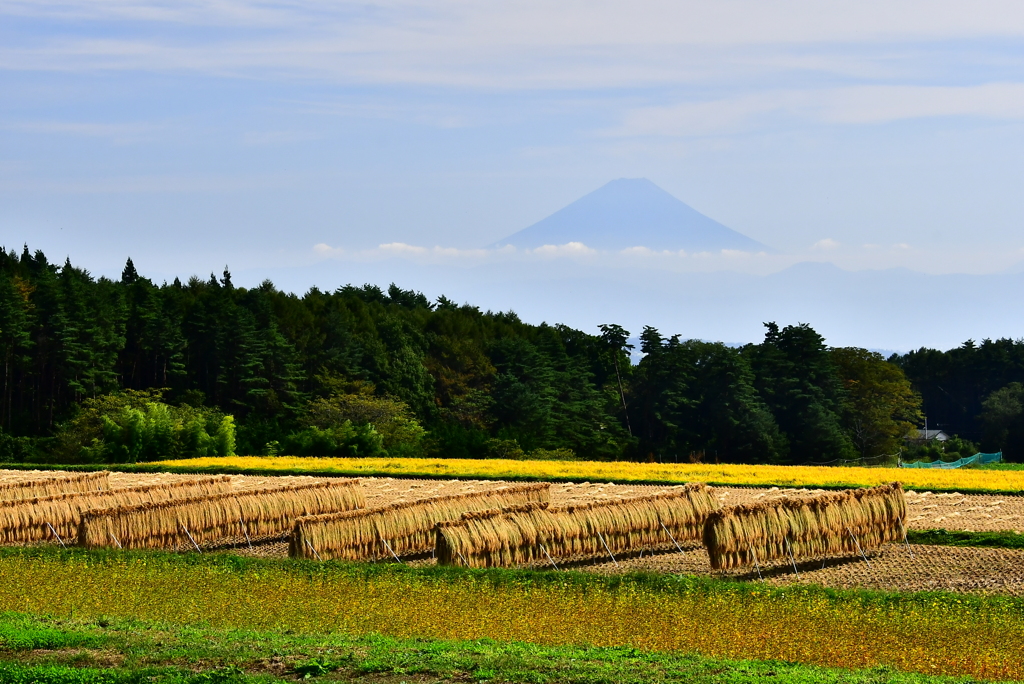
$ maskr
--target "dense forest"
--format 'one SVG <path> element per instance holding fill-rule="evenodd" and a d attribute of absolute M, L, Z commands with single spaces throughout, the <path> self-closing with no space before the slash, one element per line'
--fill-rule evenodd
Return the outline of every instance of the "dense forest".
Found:
<path fill-rule="evenodd" d="M 1024 441 L 1024 376 L 1024 343 L 1002 340 L 945 352 L 924 349 L 888 360 L 862 348 L 830 348 L 810 326 L 767 323 L 763 342 L 739 347 L 664 336 L 649 326 L 639 333 L 641 361 L 631 364 L 630 333 L 611 323 L 590 334 L 559 325 L 523 323 L 513 312 L 493 312 L 395 287 L 347 286 L 328 293 L 314 288 L 301 296 L 278 291 L 269 281 L 251 289 L 233 286 L 230 273 L 157 285 L 138 273 L 129 258 L 119 281 L 95 277 L 68 262 L 58 265 L 28 250 L 0 252 L 0 458 L 6 461 L 113 462 L 234 453 L 257 454 L 623 459 L 635 460 L 806 463 L 897 453 L 908 430 L 922 423 L 922 401 L 932 424 L 988 442 Z"/>
<path fill-rule="evenodd" d="M 924 348 L 902 355 L 893 355 L 889 360 L 900 367 L 922 397 L 922 410 L 927 419 L 929 429 L 938 429 L 978 442 L 983 451 L 1003 450 L 1007 460 L 1024 461 L 1024 344 L 1024 340 L 986 340 L 978 343 L 970 339 L 957 348 L 945 352 Z"/>

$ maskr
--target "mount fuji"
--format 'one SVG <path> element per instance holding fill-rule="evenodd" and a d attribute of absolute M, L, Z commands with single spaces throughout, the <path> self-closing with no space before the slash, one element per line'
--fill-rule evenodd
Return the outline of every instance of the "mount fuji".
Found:
<path fill-rule="evenodd" d="M 491 245 L 494 249 L 510 245 L 524 249 L 578 242 L 595 249 L 615 251 L 633 247 L 644 247 L 657 251 L 717 252 L 723 250 L 735 250 L 749 252 L 772 252 L 770 248 L 700 213 L 645 178 L 623 179 L 612 181 L 538 222 Z"/>

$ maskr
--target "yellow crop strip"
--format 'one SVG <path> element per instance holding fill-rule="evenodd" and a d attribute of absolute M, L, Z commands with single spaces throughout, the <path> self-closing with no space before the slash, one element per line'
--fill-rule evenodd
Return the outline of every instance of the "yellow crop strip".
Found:
<path fill-rule="evenodd" d="M 268 457 L 213 457 L 159 462 L 155 465 L 184 468 L 220 468 L 323 472 L 353 475 L 366 475 L 480 478 L 597 479 L 619 482 L 642 481 L 679 483 L 698 482 L 727 485 L 829 487 L 873 486 L 899 480 L 907 487 L 921 489 L 954 490 L 1024 491 L 1024 471 L 954 470 L 755 465 L 661 464 L 618 462 L 446 459 Z"/>
<path fill-rule="evenodd" d="M 1024 619 L 1018 602 L 960 598 L 948 594 L 867 600 L 855 595 L 830 595 L 820 590 L 774 590 L 752 585 L 671 590 L 628 581 L 618 586 L 593 582 L 584 586 L 567 576 L 551 581 L 489 581 L 485 575 L 452 574 L 445 576 L 379 567 L 370 573 L 355 566 L 337 566 L 320 571 L 265 563 L 234 567 L 214 559 L 190 562 L 143 555 L 55 557 L 23 555 L 0 557 L 0 609 L 59 616 L 136 618 L 174 624 L 207 623 L 213 627 L 322 633 L 370 634 L 455 640 L 485 638 L 553 645 L 631 646 L 646 650 L 690 652 L 739 659 L 769 659 L 853 668 L 887 665 L 903 670 L 994 679 L 1024 679 Z"/>

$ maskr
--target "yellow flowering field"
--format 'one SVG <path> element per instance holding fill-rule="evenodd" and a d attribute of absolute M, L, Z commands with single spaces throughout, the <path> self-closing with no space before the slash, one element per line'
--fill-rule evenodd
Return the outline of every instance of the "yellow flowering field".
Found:
<path fill-rule="evenodd" d="M 270 456 L 230 457 L 214 457 L 156 462 L 157 466 L 184 468 L 223 468 L 298 472 L 305 471 L 364 476 L 368 475 L 482 478 L 595 479 L 619 482 L 641 481 L 682 483 L 698 481 L 723 485 L 826 487 L 872 486 L 900 480 L 907 488 L 934 490 L 1005 491 L 1014 492 L 1024 491 L 1024 471 L 910 469 L 723 464 L 660 464 L 621 462 L 447 459 L 329 458 Z"/>
<path fill-rule="evenodd" d="M 813 587 L 774 589 L 760 585 L 671 578 L 628 577 L 611 580 L 564 573 L 440 572 L 393 565 L 368 566 L 244 561 L 225 557 L 188 557 L 151 553 L 96 554 L 83 552 L 51 553 L 27 551 L 0 555 L 0 609 L 56 616 L 133 618 L 182 625 L 202 623 L 215 628 L 286 630 L 306 634 L 337 633 L 460 640 L 484 638 L 552 645 L 630 646 L 649 651 L 674 651 L 741 659 L 776 660 L 852 668 L 886 665 L 902 670 L 993 679 L 1024 679 L 1024 616 L 1021 600 L 936 594 L 879 595 L 824 591 Z"/>

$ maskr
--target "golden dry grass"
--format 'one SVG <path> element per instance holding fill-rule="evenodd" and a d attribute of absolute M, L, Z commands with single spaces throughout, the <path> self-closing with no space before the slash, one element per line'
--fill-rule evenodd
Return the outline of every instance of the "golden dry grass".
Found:
<path fill-rule="evenodd" d="M 23 480 L 17 480 L 0 484 L 0 501 L 50 496 L 68 493 L 96 491 L 109 488 L 108 477 L 109 473 L 105 471 L 89 473 L 64 473 L 59 475 Z"/>
<path fill-rule="evenodd" d="M 363 492 L 357 480 L 334 480 L 300 485 L 226 493 L 209 496 L 89 511 L 82 515 L 78 536 L 78 544 L 89 548 L 111 547 L 132 548 L 173 548 L 192 541 L 201 546 L 224 538 L 242 535 L 257 537 L 285 534 L 299 517 L 354 509 L 365 504 Z"/>
<path fill-rule="evenodd" d="M 549 500 L 550 484 L 535 483 L 436 497 L 341 513 L 300 518 L 296 520 L 289 547 L 289 556 L 325 559 L 365 560 L 430 552 L 434 544 L 434 527 L 437 523 L 457 519 L 463 512 Z"/>
<path fill-rule="evenodd" d="M 850 555 L 877 549 L 881 544 L 902 538 L 907 518 L 905 497 L 899 482 L 873 488 L 824 493 L 801 498 L 788 498 L 769 502 L 728 507 L 709 516 L 704 529 L 703 540 L 714 570 L 744 567 L 791 557 L 796 559 L 825 556 Z"/>
<path fill-rule="evenodd" d="M 700 482 L 652 495 L 561 507 L 533 506 L 517 509 L 464 515 L 460 521 L 438 526 L 436 534 L 438 563 L 448 565 L 467 565 L 471 567 L 506 567 L 534 562 L 540 559 L 582 555 L 613 554 L 699 539 L 704 522 L 718 505 L 709 488 Z"/>
<path fill-rule="evenodd" d="M 0 501 L 0 543 L 7 544 L 32 543 L 46 540 L 57 541 L 56 534 L 66 543 L 75 543 L 82 514 L 87 511 L 217 494 L 231 491 L 232 484 L 230 475 L 204 478 L 197 478 L 170 483 L 96 491 L 76 492 L 36 498 Z"/>

